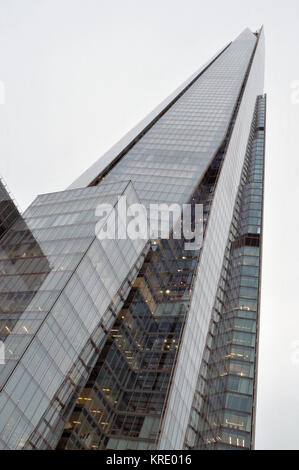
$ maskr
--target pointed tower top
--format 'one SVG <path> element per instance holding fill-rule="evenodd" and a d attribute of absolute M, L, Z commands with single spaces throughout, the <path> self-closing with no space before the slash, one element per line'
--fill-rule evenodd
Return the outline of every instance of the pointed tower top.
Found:
<path fill-rule="evenodd" d="M 234 40 L 237 41 L 241 41 L 256 40 L 256 35 L 248 28 L 247 28 Z"/>

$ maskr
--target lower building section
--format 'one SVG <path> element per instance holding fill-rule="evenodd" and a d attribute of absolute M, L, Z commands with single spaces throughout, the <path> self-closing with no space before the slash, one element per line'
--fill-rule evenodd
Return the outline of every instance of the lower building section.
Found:
<path fill-rule="evenodd" d="M 172 238 L 153 242 L 142 267 L 122 308 L 109 333 L 103 349 L 87 382 L 77 399 L 58 446 L 59 449 L 110 449 L 123 450 L 127 449 L 148 450 L 157 448 L 174 370 L 193 291 L 194 282 L 200 257 L 200 250 L 185 250 L 185 238 L 178 240 Z M 204 178 L 192 197 L 190 204 L 194 208 L 196 203 L 203 204 L 203 229 L 205 228 L 209 215 L 214 187 L 223 162 L 224 150 L 222 146 L 206 173 Z"/>
<path fill-rule="evenodd" d="M 147 240 L 100 240 L 95 234 L 100 220 L 96 215 L 97 205 L 107 203 L 115 207 L 119 195 L 126 195 L 129 204 L 138 202 L 135 191 L 129 181 L 39 196 L 23 215 L 13 225 L 1 239 L 0 248 L 0 337 L 5 349 L 5 363 L 0 365 L 0 446 L 4 449 L 54 449 L 59 440 L 74 397 L 86 382 L 93 368 L 106 337 L 118 314 L 143 263 L 148 247 Z"/>
<path fill-rule="evenodd" d="M 88 380 L 78 399 L 75 407 L 67 424 L 58 448 L 75 449 L 154 449 L 157 444 L 161 419 L 186 313 L 188 309 L 194 268 L 197 262 L 197 255 L 190 252 L 183 257 L 179 242 L 164 241 L 158 245 L 153 245 L 124 305 L 110 331 L 104 347 Z"/>

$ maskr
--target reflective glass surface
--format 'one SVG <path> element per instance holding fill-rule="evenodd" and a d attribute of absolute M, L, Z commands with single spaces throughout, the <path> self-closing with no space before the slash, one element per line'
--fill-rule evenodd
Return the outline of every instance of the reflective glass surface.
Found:
<path fill-rule="evenodd" d="M 214 157 L 226 134 L 256 41 L 256 37 L 250 31 L 246 31 L 238 37 L 180 98 L 138 141 L 104 177 L 104 181 L 115 181 L 125 179 L 131 180 L 141 202 L 148 204 L 152 202 L 183 203 L 188 201 L 195 188 Z"/>
<path fill-rule="evenodd" d="M 258 43 L 234 125 L 221 172 L 215 190 L 200 261 L 190 308 L 187 319 L 169 396 L 167 413 L 164 422 L 159 445 L 161 449 L 175 449 L 183 447 L 190 412 L 209 327 L 210 321 L 219 281 L 237 193 L 246 152 L 257 96 L 263 92 L 264 64 L 264 39 L 262 31 Z"/>
<path fill-rule="evenodd" d="M 93 365 L 97 352 L 114 320 L 132 281 L 138 272 L 136 264 L 146 244 L 146 240 L 99 240 L 95 235 L 95 226 L 98 221 L 95 210 L 99 203 L 116 204 L 118 195 L 126 195 L 128 203 L 139 202 L 130 182 L 120 183 L 50 194 L 39 196 L 26 212 L 0 240 L 0 338 L 5 344 L 6 363 L 0 367 L 0 440 L 2 448 L 16 448 L 31 447 L 46 448 L 55 446 L 64 426 L 63 417 L 70 396 L 88 377 L 89 368 Z"/>
<path fill-rule="evenodd" d="M 215 304 L 204 356 L 193 402 L 185 445 L 189 448 L 214 449 L 251 449 L 254 445 L 254 433 L 256 398 L 256 379 L 259 320 L 260 272 L 262 238 L 261 233 L 263 202 L 265 115 L 265 97 L 259 97 L 253 122 L 237 200 L 232 223 Z"/>
<path fill-rule="evenodd" d="M 152 241 L 152 246 L 124 305 L 110 331 L 103 349 L 91 374 L 75 405 L 58 446 L 59 449 L 156 449 L 161 429 L 161 422 L 166 408 L 168 393 L 192 294 L 192 289 L 200 254 L 199 250 L 185 250 L 185 240 L 171 240 Z M 211 200 L 210 196 L 221 168 L 224 152 L 222 148 L 209 168 L 202 182 L 193 195 L 191 204 L 200 203 L 204 205 L 204 228 L 208 219 Z"/>

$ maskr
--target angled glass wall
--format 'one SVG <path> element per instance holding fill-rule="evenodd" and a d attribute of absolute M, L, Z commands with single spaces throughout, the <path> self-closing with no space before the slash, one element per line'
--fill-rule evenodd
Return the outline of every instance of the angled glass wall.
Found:
<path fill-rule="evenodd" d="M 203 361 L 194 398 L 185 445 L 189 448 L 212 449 L 251 449 L 254 445 L 254 433 L 256 398 L 257 363 L 258 349 L 259 314 L 262 236 L 263 190 L 264 174 L 265 122 L 266 97 L 260 96 L 257 101 L 246 158 L 243 170 L 239 192 L 236 204 L 219 285 Z"/>
<path fill-rule="evenodd" d="M 100 219 L 94 214 L 98 204 L 108 203 L 115 206 L 119 195 L 126 195 L 129 203 L 139 202 L 130 182 L 119 182 L 115 184 L 104 184 L 99 187 L 87 188 L 39 196 L 25 213 L 1 239 L 0 248 L 0 322 L 1 338 L 5 346 L 5 364 L 0 366 L 0 442 L 2 448 L 21 448 L 25 447 L 54 448 L 64 427 L 63 414 L 70 397 L 87 378 L 98 351 L 122 304 L 131 282 L 138 272 L 138 260 L 146 248 L 146 240 L 99 240 L 96 236 L 95 228 Z"/>
<path fill-rule="evenodd" d="M 190 303 L 200 250 L 184 250 L 186 239 L 168 240 L 153 241 L 150 250 L 119 315 L 111 329 L 99 358 L 69 418 L 59 445 L 58 449 L 132 449 L 147 450 L 156 448 L 161 431 L 161 423 L 166 404 L 184 326 Z M 223 161 L 224 151 L 223 146 L 206 173 L 202 182 L 192 197 L 191 204 L 201 203 L 204 207 L 204 228 L 208 219 L 213 189 Z"/>

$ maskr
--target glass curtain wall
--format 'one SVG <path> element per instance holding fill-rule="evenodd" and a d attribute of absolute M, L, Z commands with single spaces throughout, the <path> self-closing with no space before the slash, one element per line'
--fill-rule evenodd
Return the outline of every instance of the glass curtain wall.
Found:
<path fill-rule="evenodd" d="M 263 192 L 265 129 L 265 115 L 266 97 L 260 96 L 258 98 L 238 196 L 237 200 L 216 301 L 205 352 L 191 413 L 185 444 L 187 448 L 214 449 L 251 449 L 254 444 L 255 397 L 256 389 L 260 286 L 261 267 Z"/>

